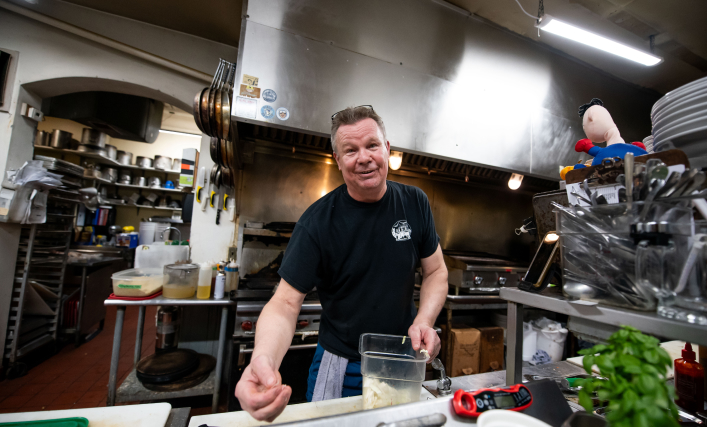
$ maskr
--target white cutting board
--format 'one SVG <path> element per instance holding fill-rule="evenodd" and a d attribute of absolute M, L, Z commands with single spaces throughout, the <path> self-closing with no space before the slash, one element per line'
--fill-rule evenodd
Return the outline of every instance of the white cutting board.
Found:
<path fill-rule="evenodd" d="M 89 427 L 165 427 L 171 408 L 170 403 L 155 403 L 151 404 L 131 405 L 108 407 L 88 408 L 76 409 L 0 414 L 0 423 L 23 421 L 29 421 L 78 417 L 83 417 L 89 420 Z"/>
<path fill-rule="evenodd" d="M 684 348 L 686 343 L 682 341 L 670 341 L 659 344 L 661 347 L 667 351 L 670 356 L 671 360 L 675 361 L 674 360 L 682 357 L 682 351 Z M 583 356 L 576 357 L 567 359 L 567 362 L 583 367 Z M 674 364 L 672 364 L 668 369 L 666 376 L 666 379 L 672 379 L 674 376 Z M 595 364 L 592 369 L 593 373 L 599 374 L 599 368 Z"/>
<path fill-rule="evenodd" d="M 280 416 L 277 417 L 275 423 L 281 423 L 297 421 L 354 412 L 362 410 L 362 396 L 352 397 L 316 402 L 288 405 Z M 245 427 L 267 425 L 271 423 L 257 421 L 244 411 L 231 412 L 198 416 L 192 417 L 189 423 L 189 427 L 197 427 L 203 424 L 210 426 L 229 427 Z"/>
<path fill-rule="evenodd" d="M 362 396 L 355 396 L 353 397 L 334 399 L 325 401 L 288 405 L 280 416 L 274 421 L 278 423 L 292 422 L 359 411 L 362 410 Z M 197 427 L 203 424 L 210 426 L 229 427 L 245 427 L 266 425 L 270 425 L 271 423 L 257 421 L 244 411 L 238 411 L 234 412 L 224 413 L 192 417 L 188 427 Z M 420 400 L 434 399 L 435 397 L 424 388 L 422 388 L 421 393 Z"/>

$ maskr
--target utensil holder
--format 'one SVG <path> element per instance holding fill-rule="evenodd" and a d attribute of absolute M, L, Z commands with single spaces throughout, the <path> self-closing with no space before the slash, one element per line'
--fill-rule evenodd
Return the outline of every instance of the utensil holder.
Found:
<path fill-rule="evenodd" d="M 659 266 L 664 266 L 668 259 L 674 268 L 680 268 L 685 262 L 691 237 L 694 232 L 694 223 L 691 209 L 662 203 L 652 203 L 644 221 L 639 220 L 643 207 L 643 202 L 635 202 L 629 210 L 625 204 L 603 205 L 592 207 L 577 207 L 556 209 L 557 226 L 560 237 L 561 260 L 563 275 L 563 293 L 566 297 L 591 301 L 638 310 L 651 311 L 657 308 L 658 290 L 671 285 L 663 282 L 665 277 L 672 277 L 667 272 L 656 277 L 640 273 L 641 281 L 637 280 L 636 267 L 638 244 L 650 234 L 640 234 L 632 233 L 632 224 L 668 224 L 668 230 L 661 237 L 669 239 L 674 248 L 670 255 L 666 252 Z M 640 253 L 644 260 L 647 255 L 645 249 Z M 656 264 L 651 264 L 651 268 L 657 268 Z"/>

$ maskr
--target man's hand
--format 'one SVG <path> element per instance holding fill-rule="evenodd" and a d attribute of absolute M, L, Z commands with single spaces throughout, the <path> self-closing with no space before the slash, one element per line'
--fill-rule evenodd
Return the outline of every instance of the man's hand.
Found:
<path fill-rule="evenodd" d="M 424 348 L 429 354 L 430 358 L 426 363 L 430 363 L 439 353 L 441 346 L 440 340 L 435 330 L 427 325 L 421 324 L 412 324 L 408 331 L 408 334 L 411 338 L 413 349 L 417 352 L 420 348 Z"/>
<path fill-rule="evenodd" d="M 267 356 L 256 356 L 244 371 L 235 389 L 235 395 L 238 399 L 242 408 L 248 412 L 255 420 L 273 422 L 282 412 L 288 403 L 292 390 L 289 386 L 281 384 L 281 377 L 274 364 Z"/>

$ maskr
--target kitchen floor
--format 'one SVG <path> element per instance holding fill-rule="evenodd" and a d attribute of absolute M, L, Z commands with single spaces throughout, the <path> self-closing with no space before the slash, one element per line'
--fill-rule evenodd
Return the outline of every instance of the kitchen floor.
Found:
<path fill-rule="evenodd" d="M 108 378 L 116 313 L 116 307 L 108 307 L 104 330 L 93 339 L 77 348 L 72 344 L 65 345 L 58 353 L 30 369 L 25 376 L 16 379 L 0 381 L 0 413 L 23 412 L 47 410 L 56 410 L 106 406 Z M 132 368 L 137 324 L 137 307 L 127 307 L 121 345 L 121 352 L 118 371 L 119 385 L 126 378 Z M 155 317 L 157 307 L 147 307 L 142 347 L 142 358 L 154 353 Z M 192 406 L 191 415 L 210 414 L 210 395 L 207 399 L 200 399 L 183 406 Z"/>

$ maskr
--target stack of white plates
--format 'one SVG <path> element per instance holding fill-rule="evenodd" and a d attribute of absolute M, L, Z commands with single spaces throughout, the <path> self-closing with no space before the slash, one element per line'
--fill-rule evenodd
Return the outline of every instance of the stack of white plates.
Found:
<path fill-rule="evenodd" d="M 690 159 L 691 165 L 695 167 L 707 166 L 707 76 L 683 86 L 670 92 L 656 102 L 652 109 L 651 115 L 652 121 L 653 147 L 656 152 L 664 151 L 669 149 L 676 148 L 683 150 Z"/>

